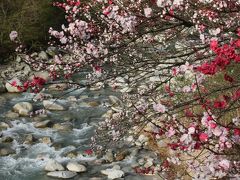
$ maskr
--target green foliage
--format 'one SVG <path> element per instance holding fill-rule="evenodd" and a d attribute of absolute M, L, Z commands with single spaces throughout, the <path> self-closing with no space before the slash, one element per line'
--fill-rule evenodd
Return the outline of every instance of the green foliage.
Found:
<path fill-rule="evenodd" d="M 13 30 L 18 31 L 21 41 L 30 49 L 38 50 L 45 47 L 47 45 L 48 37 L 48 31 L 49 27 L 53 27 L 56 29 L 60 27 L 60 24 L 64 23 L 64 13 L 57 8 L 52 6 L 52 0 L 0 0 L 0 18 L 1 22 L 0 29 L 0 61 L 8 56 L 14 50 L 14 46 L 12 42 L 10 42 L 9 37 L 9 33 Z"/>

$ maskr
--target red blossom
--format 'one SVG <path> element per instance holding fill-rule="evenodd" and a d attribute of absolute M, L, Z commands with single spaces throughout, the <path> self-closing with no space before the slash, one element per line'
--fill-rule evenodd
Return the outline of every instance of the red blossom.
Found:
<path fill-rule="evenodd" d="M 199 150 L 201 146 L 201 143 L 197 142 L 196 143 L 194 146 L 194 149 Z"/>
<path fill-rule="evenodd" d="M 234 99 L 232 100 L 238 100 L 240 97 L 240 89 L 239 89 L 235 91 L 232 98 Z"/>
<path fill-rule="evenodd" d="M 197 71 L 199 71 L 204 74 L 209 75 L 214 75 L 217 71 L 216 65 L 212 63 L 205 63 L 201 65 L 202 66 L 197 67 Z"/>
<path fill-rule="evenodd" d="M 227 104 L 226 101 L 215 101 L 213 107 L 214 105 L 214 108 L 218 109 L 222 109 L 226 108 Z"/>
<path fill-rule="evenodd" d="M 208 140 L 208 135 L 205 133 L 200 133 L 199 136 L 199 140 L 203 142 L 209 141 Z"/>
<path fill-rule="evenodd" d="M 93 150 L 92 149 L 88 149 L 83 152 L 88 155 L 89 155 L 93 154 Z"/>
<path fill-rule="evenodd" d="M 229 82 L 231 83 L 234 82 L 234 79 L 230 76 L 226 74 L 224 74 L 224 79 Z"/>
<path fill-rule="evenodd" d="M 11 82 L 11 85 L 15 87 L 17 86 L 17 82 L 15 80 Z"/>
<path fill-rule="evenodd" d="M 210 45 L 210 49 L 214 51 L 215 51 L 218 46 L 218 41 L 216 40 L 211 40 Z"/>
<path fill-rule="evenodd" d="M 240 136 L 240 128 L 235 128 L 234 131 L 234 135 L 236 136 Z"/>

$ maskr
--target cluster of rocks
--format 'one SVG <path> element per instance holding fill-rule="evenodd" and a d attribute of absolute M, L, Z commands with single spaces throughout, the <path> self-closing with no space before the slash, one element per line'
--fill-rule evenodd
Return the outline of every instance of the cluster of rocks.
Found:
<path fill-rule="evenodd" d="M 11 118 L 16 118 L 20 116 L 29 116 L 33 110 L 33 105 L 29 102 L 18 102 L 20 103 L 16 103 L 13 107 L 13 112 L 11 111 L 6 114 L 6 117 Z M 67 109 L 65 104 L 63 104 L 54 99 L 49 99 L 51 100 L 43 100 L 42 105 L 43 103 L 43 107 L 47 110 L 62 111 L 63 111 Z"/>
<path fill-rule="evenodd" d="M 87 171 L 87 169 L 85 165 L 81 164 L 78 163 L 73 161 L 74 162 L 68 162 L 66 166 L 66 168 L 64 168 L 64 166 L 58 162 L 54 160 L 51 160 L 46 164 L 45 169 L 47 172 L 48 170 L 47 176 L 53 177 L 56 178 L 68 179 L 77 176 L 77 173 L 82 173 Z"/>

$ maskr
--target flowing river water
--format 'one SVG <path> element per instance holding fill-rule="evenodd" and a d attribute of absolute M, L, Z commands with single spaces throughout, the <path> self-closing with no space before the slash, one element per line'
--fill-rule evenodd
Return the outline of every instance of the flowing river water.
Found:
<path fill-rule="evenodd" d="M 87 171 L 79 174 L 71 179 L 78 180 L 104 180 L 108 178 L 99 171 L 111 168 L 116 164 L 120 165 L 125 174 L 124 180 L 153 180 L 158 179 L 151 176 L 140 176 L 133 171 L 132 164 L 138 165 L 139 158 L 144 162 L 148 156 L 151 159 L 155 159 L 155 154 L 141 149 L 139 154 L 139 149 L 134 146 L 130 146 L 122 148 L 130 153 L 128 157 L 121 161 L 104 164 L 93 154 L 90 155 L 85 152 L 90 149 L 91 142 L 91 138 L 94 134 L 94 130 L 98 127 L 98 123 L 105 119 L 101 116 L 109 110 L 109 95 L 119 96 L 120 94 L 108 87 L 96 90 L 92 90 L 88 88 L 81 88 L 74 91 L 70 88 L 63 91 L 54 91 L 46 90 L 43 92 L 52 95 L 54 99 L 58 98 L 58 102 L 67 108 L 67 110 L 61 111 L 49 111 L 44 115 L 39 115 L 31 117 L 10 117 L 6 115 L 13 111 L 13 106 L 20 102 L 30 102 L 33 106 L 33 110 L 43 109 L 43 101 L 33 101 L 34 93 L 5 93 L 0 95 L 0 180 L 50 180 L 54 178 L 46 176 L 47 172 L 44 169 L 49 160 L 53 159 L 60 163 L 65 167 L 68 162 L 76 161 L 87 166 Z M 81 73 L 73 77 L 74 81 L 84 83 L 86 73 Z M 45 127 L 36 127 L 36 123 L 50 121 L 52 125 Z M 64 126 L 54 128 L 56 124 L 63 124 Z M 7 149 L 7 154 L 2 151 Z M 7 125 L 9 127 L 3 127 Z M 116 147 L 110 147 L 114 149 Z"/>
<path fill-rule="evenodd" d="M 6 113 L 11 110 L 14 105 L 19 102 L 31 102 L 36 110 L 42 107 L 42 102 L 33 102 L 32 99 L 35 94 L 29 93 L 21 93 L 13 94 L 9 93 L 1 94 L 0 113 L 0 121 L 9 124 L 10 128 L 4 129 L 1 130 L 1 137 L 11 137 L 14 141 L 6 143 L 0 143 L 1 148 L 10 148 L 15 152 L 9 156 L 0 156 L 0 180 L 47 180 L 52 178 L 47 177 L 44 167 L 49 159 L 54 159 L 63 164 L 74 158 L 74 160 L 84 162 L 93 160 L 95 157 L 88 156 L 84 154 L 84 150 L 90 149 L 90 141 L 98 122 L 102 120 L 101 116 L 106 112 L 107 108 L 104 104 L 108 100 L 108 96 L 114 93 L 109 89 L 104 89 L 97 91 L 92 91 L 83 88 L 69 93 L 61 98 L 61 103 L 68 105 L 68 111 L 50 111 L 47 113 L 47 117 L 44 117 L 40 120 L 51 120 L 52 123 L 69 123 L 74 127 L 69 131 L 61 131 L 51 128 L 35 128 L 34 123 L 39 120 L 35 118 L 27 117 L 19 117 L 11 119 L 5 117 Z M 38 141 L 44 137 L 50 137 L 51 141 L 52 141 L 50 145 Z M 28 135 L 32 135 L 35 140 L 29 144 L 23 143 Z M 58 96 L 72 90 L 70 89 L 64 92 L 46 92 Z M 74 96 L 77 98 L 73 103 L 66 99 L 70 96 Z M 79 179 L 79 176 L 78 176 L 73 179 Z M 88 175 L 85 174 L 86 180 Z"/>

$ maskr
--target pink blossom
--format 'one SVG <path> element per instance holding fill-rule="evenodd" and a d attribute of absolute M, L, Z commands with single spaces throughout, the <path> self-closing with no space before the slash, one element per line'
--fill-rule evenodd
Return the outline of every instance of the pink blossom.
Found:
<path fill-rule="evenodd" d="M 217 125 L 216 123 L 212 122 L 210 122 L 209 125 L 211 129 L 215 129 Z"/>
<path fill-rule="evenodd" d="M 144 8 L 144 13 L 147 18 L 151 17 L 152 15 L 152 9 L 148 7 L 149 8 Z"/>
<path fill-rule="evenodd" d="M 195 132 L 195 127 L 189 127 L 188 130 L 188 134 L 194 134 Z"/>
<path fill-rule="evenodd" d="M 223 133 L 222 132 L 221 128 L 217 127 L 216 128 L 212 130 L 212 131 L 215 136 L 219 136 Z"/>
<path fill-rule="evenodd" d="M 170 127 L 166 134 L 167 137 L 171 137 L 172 136 L 176 133 L 174 129 L 172 128 L 174 127 Z"/>
<path fill-rule="evenodd" d="M 219 166 L 225 170 L 228 170 L 230 167 L 230 161 L 225 159 L 219 162 Z"/>
<path fill-rule="evenodd" d="M 163 113 L 167 111 L 167 110 L 166 106 L 163 105 L 159 103 L 158 104 L 154 103 L 153 106 L 153 108 L 155 111 Z"/>

